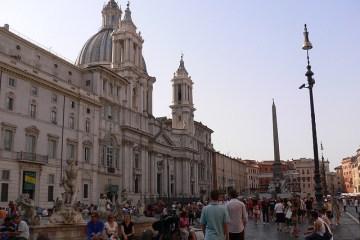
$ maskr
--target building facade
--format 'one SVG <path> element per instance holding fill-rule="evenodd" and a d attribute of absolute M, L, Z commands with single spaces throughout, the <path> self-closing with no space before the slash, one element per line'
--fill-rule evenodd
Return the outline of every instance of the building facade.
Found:
<path fill-rule="evenodd" d="M 300 178 L 300 182 L 301 196 L 304 197 L 308 196 L 315 197 L 314 188 L 315 190 L 314 179 L 314 171 L 315 167 L 313 159 L 301 158 L 299 159 L 293 159 L 292 161 L 296 170 L 298 173 Z M 329 161 L 324 161 L 325 167 L 325 174 L 329 173 Z"/>
<path fill-rule="evenodd" d="M 335 167 L 335 171 L 338 184 L 337 182 L 337 184 L 339 188 L 338 191 L 339 192 L 341 193 L 344 192 L 345 188 L 344 181 L 344 177 L 343 172 L 341 164 L 340 166 Z"/>
<path fill-rule="evenodd" d="M 353 166 L 356 161 L 356 156 L 351 156 L 353 157 L 347 157 L 343 159 L 342 158 L 341 164 L 343 177 L 344 185 L 344 189 L 346 193 L 353 193 L 354 191 L 354 187 L 353 176 L 354 172 L 353 170 Z"/>
<path fill-rule="evenodd" d="M 120 8 L 114 0 L 109 0 L 102 10 L 102 28 L 86 42 L 74 64 L 67 61 L 10 31 L 8 24 L 0 28 L 0 111 L 1 139 L 0 150 L 1 190 L 0 205 L 6 205 L 8 201 L 16 199 L 20 193 L 28 193 L 38 207 L 52 207 L 54 199 L 61 196 L 63 191 L 61 184 L 68 160 L 75 160 L 79 169 L 78 180 L 77 200 L 90 204 L 97 204 L 101 192 L 114 200 L 120 196 L 121 191 L 126 191 L 130 199 L 183 198 L 198 198 L 209 193 L 212 187 L 212 174 L 213 148 L 211 138 L 212 130 L 201 123 L 194 120 L 193 82 L 187 71 L 182 56 L 179 66 L 172 79 L 173 101 L 171 105 L 172 119 L 153 117 L 152 106 L 153 89 L 156 79 L 148 74 L 142 52 L 144 40 L 133 22 L 130 9 L 128 4 L 123 16 Z"/>
<path fill-rule="evenodd" d="M 227 156 L 218 152 L 214 152 L 213 161 L 213 188 L 222 190 L 227 193 L 229 189 L 235 189 L 240 195 L 246 191 L 247 185 L 246 165 L 238 159 Z"/>
<path fill-rule="evenodd" d="M 259 190 L 259 167 L 258 162 L 254 160 L 242 160 L 243 163 L 245 163 L 246 167 L 247 183 L 246 193 L 257 193 Z"/>
<path fill-rule="evenodd" d="M 266 161 L 262 161 L 258 162 L 259 169 L 259 173 L 258 177 L 259 181 L 259 192 L 268 192 L 270 183 L 273 181 L 274 173 L 273 175 L 274 169 L 274 161 L 272 160 L 264 160 Z M 284 178 L 287 173 L 289 169 L 288 164 L 286 161 L 279 161 L 280 165 L 279 169 L 281 173 L 282 178 Z"/>

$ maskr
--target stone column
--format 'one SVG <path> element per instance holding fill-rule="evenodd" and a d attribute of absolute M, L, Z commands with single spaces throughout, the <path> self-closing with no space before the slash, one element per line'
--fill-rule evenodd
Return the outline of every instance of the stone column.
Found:
<path fill-rule="evenodd" d="M 125 52 L 124 61 L 127 61 L 125 62 L 129 61 L 129 39 L 126 39 L 124 40 L 125 44 Z"/>
<path fill-rule="evenodd" d="M 142 63 L 141 59 L 142 61 L 141 55 L 142 57 L 142 49 L 139 45 L 138 50 L 138 55 L 137 53 L 138 62 L 138 66 L 141 67 L 141 61 Z"/>
<path fill-rule="evenodd" d="M 152 114 L 152 94 L 153 88 L 151 83 L 148 87 L 148 92 L 147 96 L 148 100 L 148 107 L 147 109 L 149 114 Z"/>
<path fill-rule="evenodd" d="M 142 172 L 141 181 L 141 191 L 142 195 L 144 195 L 148 192 L 147 189 L 147 185 L 146 183 L 148 179 L 148 170 L 146 162 L 148 162 L 147 156 L 148 158 L 147 152 L 142 147 L 141 152 L 141 159 L 140 157 L 141 163 L 141 174 Z"/>
<path fill-rule="evenodd" d="M 147 87 L 143 87 L 143 112 L 146 112 L 147 110 L 147 106 L 148 108 L 147 103 L 148 98 L 147 96 L 148 90 L 147 92 Z"/>
<path fill-rule="evenodd" d="M 114 66 L 115 66 L 117 62 L 116 56 L 116 52 L 117 46 L 116 48 L 117 43 L 114 39 L 114 37 L 112 41 L 113 46 L 112 51 L 112 62 Z"/>
<path fill-rule="evenodd" d="M 191 85 L 190 90 L 190 104 L 193 104 L 193 98 L 192 91 L 193 89 Z"/>
<path fill-rule="evenodd" d="M 134 55 L 133 42 L 130 38 L 129 40 L 129 62 L 131 63 L 135 62 L 133 60 L 134 58 L 133 57 Z"/>
<path fill-rule="evenodd" d="M 129 142 L 125 141 L 124 144 L 124 167 L 123 171 L 124 179 L 123 187 L 129 192 L 132 192 L 132 186 L 133 180 L 132 175 L 133 177 L 132 160 L 132 150 Z"/>
<path fill-rule="evenodd" d="M 124 48 L 122 47 L 120 41 L 119 43 L 120 52 L 119 59 L 119 60 L 120 65 L 123 61 L 124 55 Z"/>
<path fill-rule="evenodd" d="M 144 104 L 143 106 L 144 100 L 144 88 L 143 84 L 141 84 L 139 90 L 139 99 L 138 103 L 139 101 L 138 106 L 139 104 L 138 109 L 141 114 L 142 113 L 144 108 Z"/>

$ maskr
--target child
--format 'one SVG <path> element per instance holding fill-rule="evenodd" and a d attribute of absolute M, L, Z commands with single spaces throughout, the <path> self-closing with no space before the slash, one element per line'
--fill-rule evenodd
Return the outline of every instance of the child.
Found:
<path fill-rule="evenodd" d="M 254 206 L 253 208 L 253 212 L 254 216 L 255 224 L 259 224 L 258 223 L 260 220 L 260 201 L 256 201 Z"/>

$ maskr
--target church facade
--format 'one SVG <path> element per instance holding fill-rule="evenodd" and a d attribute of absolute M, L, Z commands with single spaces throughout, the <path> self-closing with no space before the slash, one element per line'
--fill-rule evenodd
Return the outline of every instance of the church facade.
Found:
<path fill-rule="evenodd" d="M 125 8 L 124 15 L 118 4 L 113 0 L 109 0 L 102 10 L 102 28 L 86 42 L 74 64 L 65 60 L 10 31 L 8 24 L 0 28 L 0 169 L 0 206 L 6 206 L 8 201 L 16 199 L 21 193 L 27 193 L 35 202 L 36 206 L 53 207 L 53 202 L 63 191 L 61 184 L 68 160 L 76 160 L 79 169 L 77 199 L 86 204 L 97 204 L 101 193 L 113 198 L 119 197 L 122 191 L 126 191 L 129 198 L 135 201 L 139 199 L 176 198 L 199 198 L 208 196 L 212 186 L 212 157 L 214 152 L 211 138 L 212 130 L 201 123 L 194 120 L 193 82 L 186 69 L 183 57 L 172 79 L 173 100 L 170 107 L 173 118 L 154 117 L 152 110 L 153 87 L 156 79 L 148 74 L 142 50 L 144 40 L 133 22 L 129 5 Z"/>

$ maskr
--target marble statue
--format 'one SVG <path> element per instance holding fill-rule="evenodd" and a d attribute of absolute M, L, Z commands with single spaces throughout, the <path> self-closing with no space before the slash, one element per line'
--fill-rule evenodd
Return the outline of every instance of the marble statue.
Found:
<path fill-rule="evenodd" d="M 127 204 L 128 202 L 128 197 L 126 189 L 123 189 L 121 193 L 121 201 L 123 205 Z"/>
<path fill-rule="evenodd" d="M 55 203 L 55 213 L 51 216 L 49 220 L 51 223 L 62 224 L 78 224 L 84 222 L 83 218 L 80 212 L 75 208 L 75 204 L 77 188 L 77 179 L 78 171 L 77 162 L 73 160 L 68 160 L 67 162 L 68 166 L 65 170 L 65 175 L 62 181 L 61 185 L 64 189 L 64 193 L 62 195 L 63 200 L 57 199 Z"/>
<path fill-rule="evenodd" d="M 22 212 L 23 212 L 23 217 L 28 221 L 29 225 L 39 225 L 40 223 L 40 217 L 36 215 L 36 211 L 35 207 L 34 202 L 29 196 L 28 194 L 21 194 L 16 201 L 18 207 L 19 206 L 20 207 Z"/>
<path fill-rule="evenodd" d="M 67 161 L 68 165 L 65 171 L 65 176 L 62 182 L 62 185 L 65 191 L 64 194 L 64 204 L 72 206 L 74 203 L 76 196 L 77 179 L 78 171 L 77 162 L 73 160 L 69 160 Z"/>
<path fill-rule="evenodd" d="M 98 212 L 100 218 L 102 219 L 106 219 L 108 215 L 107 208 L 106 210 L 107 201 L 103 194 L 101 194 L 100 197 L 98 204 L 97 212 Z"/>

